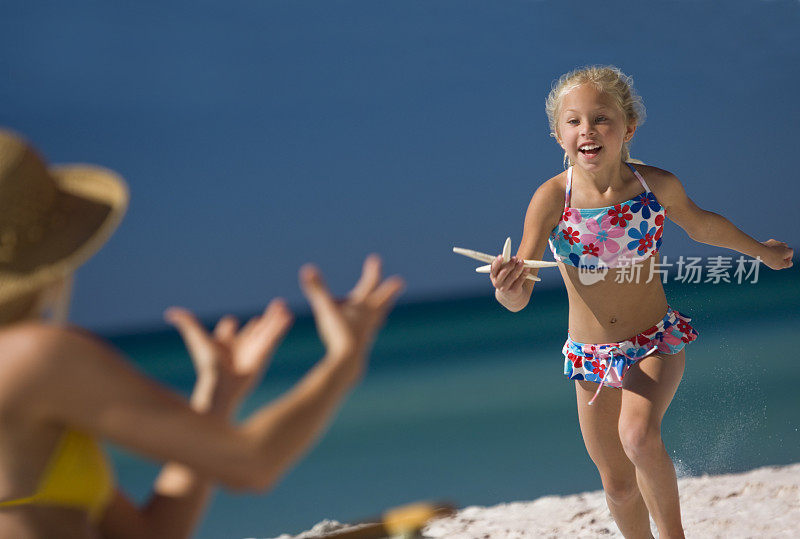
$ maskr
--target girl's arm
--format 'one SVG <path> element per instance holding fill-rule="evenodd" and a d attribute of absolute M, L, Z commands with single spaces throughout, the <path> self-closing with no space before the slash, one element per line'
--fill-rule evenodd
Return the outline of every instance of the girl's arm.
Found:
<path fill-rule="evenodd" d="M 699 208 L 687 195 L 680 181 L 672 173 L 651 167 L 651 177 L 656 180 L 652 185 L 658 189 L 656 196 L 665 209 L 668 217 L 686 231 L 690 238 L 698 242 L 734 250 L 754 258 L 758 257 L 772 269 L 784 269 L 792 266 L 793 250 L 786 244 L 773 239 L 763 242 L 759 242 L 742 231 L 722 215 Z"/>
<path fill-rule="evenodd" d="M 369 260 L 361 280 L 346 301 L 338 303 L 331 297 L 317 272 L 311 268 L 304 271 L 301 282 L 313 309 L 319 332 L 326 346 L 327 354 L 298 384 L 276 402 L 262 407 L 237 428 L 221 418 L 202 414 L 191 408 L 183 399 L 143 376 L 125 362 L 116 351 L 90 336 L 74 331 L 38 325 L 17 327 L 0 336 L 0 396 L 33 421 L 46 421 L 83 429 L 156 460 L 180 462 L 209 478 L 233 489 L 262 491 L 271 486 L 319 435 L 343 397 L 360 377 L 374 336 L 403 283 L 396 278 L 380 282 L 380 269 L 369 269 Z"/>
<path fill-rule="evenodd" d="M 516 255 L 509 263 L 503 264 L 502 257 L 498 256 L 492 264 L 490 276 L 492 283 L 495 287 L 495 296 L 498 302 L 512 312 L 520 311 L 529 303 L 535 281 L 525 279 L 526 274 L 537 276 L 540 268 L 523 269 L 521 260 L 526 259 L 541 260 L 547 246 L 549 236 L 561 215 L 564 202 L 563 190 L 553 178 L 541 185 L 533 195 L 526 213 L 522 240 Z"/>

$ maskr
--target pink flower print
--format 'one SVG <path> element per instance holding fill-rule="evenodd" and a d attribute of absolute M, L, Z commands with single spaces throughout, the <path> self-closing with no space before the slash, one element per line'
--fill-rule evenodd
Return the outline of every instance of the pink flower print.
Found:
<path fill-rule="evenodd" d="M 683 341 L 681 338 L 674 335 L 670 331 L 665 331 L 662 336 L 662 342 L 674 346 L 679 344 Z"/>
<path fill-rule="evenodd" d="M 629 221 L 633 220 L 633 214 L 629 212 L 630 208 L 627 204 L 623 205 L 617 204 L 612 209 L 608 210 L 608 214 L 611 224 L 620 227 L 626 227 Z"/>
<path fill-rule="evenodd" d="M 600 352 L 596 345 L 592 344 L 585 344 L 587 345 L 583 345 L 581 349 L 584 354 L 589 354 L 593 355 L 601 353 Z"/>
<path fill-rule="evenodd" d="M 595 218 L 586 220 L 586 228 L 590 231 L 581 237 L 581 241 L 585 244 L 593 244 L 597 246 L 598 250 L 594 255 L 599 256 L 607 252 L 614 254 L 619 250 L 619 245 L 614 239 L 623 236 L 624 232 L 622 228 L 614 226 L 611 222 L 611 217 L 608 215 L 604 215 L 599 224 Z"/>
<path fill-rule="evenodd" d="M 580 213 L 578 209 L 566 208 L 562 214 L 561 220 L 568 222 L 574 223 L 576 224 L 581 222 L 582 218 Z"/>
<path fill-rule="evenodd" d="M 692 329 L 692 326 L 688 323 L 683 320 L 679 319 L 678 318 L 677 325 L 678 330 L 685 334 L 686 333 L 690 333 Z"/>
<path fill-rule="evenodd" d="M 564 238 L 571 246 L 579 242 L 579 230 L 573 230 L 572 227 L 567 227 L 567 229 L 561 232 Z"/>

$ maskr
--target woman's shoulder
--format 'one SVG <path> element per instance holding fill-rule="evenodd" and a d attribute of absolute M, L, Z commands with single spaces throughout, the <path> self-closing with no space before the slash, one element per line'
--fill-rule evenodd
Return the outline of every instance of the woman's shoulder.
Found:
<path fill-rule="evenodd" d="M 26 357 L 43 356 L 55 349 L 68 345 L 73 345 L 82 342 L 88 345 L 98 340 L 91 333 L 76 326 L 64 326 L 38 321 L 27 321 L 13 324 L 0 329 L 0 367 L 3 361 L 8 361 L 12 358 L 22 356 Z"/>
<path fill-rule="evenodd" d="M 23 405 L 34 395 L 42 394 L 37 389 L 46 384 L 57 383 L 59 372 L 70 367 L 70 358 L 85 356 L 96 356 L 98 351 L 105 347 L 99 340 L 83 330 L 75 327 L 63 327 L 41 322 L 31 321 L 11 325 L 0 330 L 0 408 L 15 404 Z"/>

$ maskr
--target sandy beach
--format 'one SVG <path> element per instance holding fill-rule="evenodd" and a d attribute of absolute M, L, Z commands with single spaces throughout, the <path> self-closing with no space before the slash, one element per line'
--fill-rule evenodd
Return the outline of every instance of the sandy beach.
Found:
<path fill-rule="evenodd" d="M 684 526 L 687 537 L 717 538 L 777 538 L 800 537 L 800 463 L 794 465 L 765 467 L 738 474 L 680 478 L 679 485 Z M 602 491 L 595 491 L 566 496 L 548 496 L 527 502 L 516 502 L 487 507 L 468 507 L 461 510 L 454 516 L 429 523 L 422 531 L 423 538 L 485 539 L 623 537 L 609 514 Z M 293 539 L 321 538 L 327 533 L 348 527 L 333 521 L 325 521 Z M 291 539 L 290 535 L 283 535 L 278 539 Z M 650 523 L 655 534 L 656 526 Z"/>

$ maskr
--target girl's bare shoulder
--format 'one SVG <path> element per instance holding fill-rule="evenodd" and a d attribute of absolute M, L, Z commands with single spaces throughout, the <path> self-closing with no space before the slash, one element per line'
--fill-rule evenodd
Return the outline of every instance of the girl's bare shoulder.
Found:
<path fill-rule="evenodd" d="M 532 196 L 532 203 L 536 202 L 539 207 L 546 207 L 549 209 L 561 211 L 565 201 L 566 181 L 567 173 L 564 171 L 541 183 Z"/>
<path fill-rule="evenodd" d="M 562 173 L 543 182 L 535 191 L 528 206 L 525 219 L 525 229 L 536 234 L 547 234 L 556 225 L 562 214 L 565 202 L 566 173 Z"/>
<path fill-rule="evenodd" d="M 666 170 L 653 166 L 637 164 L 636 168 L 640 173 L 651 190 L 662 205 L 669 209 L 672 205 L 680 202 L 685 196 L 685 190 L 681 181 L 672 173 Z"/>
<path fill-rule="evenodd" d="M 659 186 L 677 181 L 676 175 L 666 170 L 654 166 L 642 164 L 634 164 L 635 168 L 642 176 L 651 188 L 658 189 Z"/>

